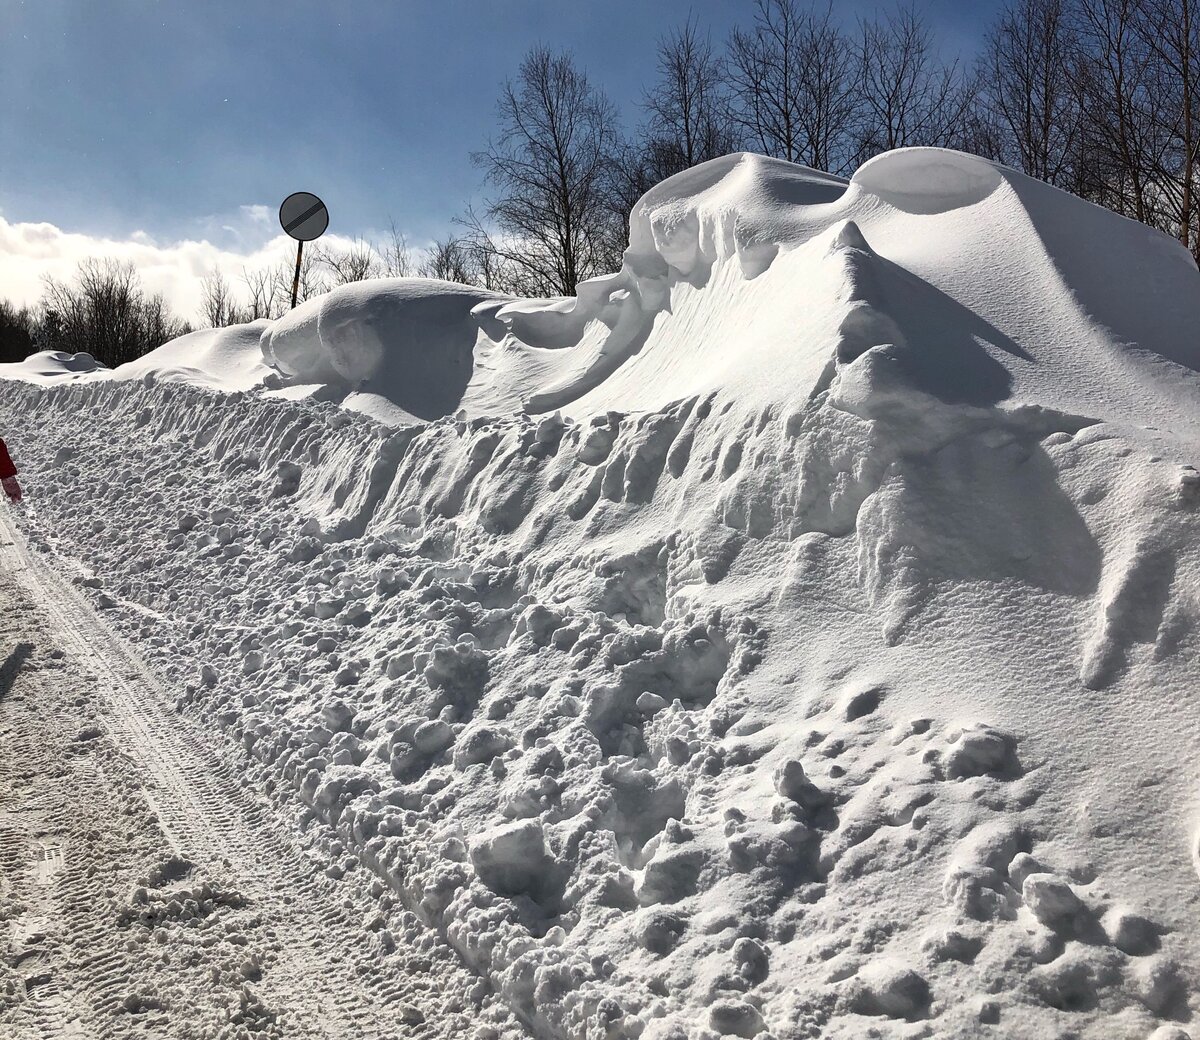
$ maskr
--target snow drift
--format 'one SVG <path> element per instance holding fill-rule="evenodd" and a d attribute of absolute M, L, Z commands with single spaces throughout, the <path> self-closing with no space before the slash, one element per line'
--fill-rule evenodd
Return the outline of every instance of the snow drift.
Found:
<path fill-rule="evenodd" d="M 18 362 L 0 364 L 0 379 L 18 380 L 41 385 L 51 385 L 57 382 L 69 382 L 109 371 L 106 366 L 96 361 L 90 354 L 83 352 L 73 354 L 61 351 L 39 351 Z"/>
<path fill-rule="evenodd" d="M 261 352 L 266 361 L 292 382 L 313 384 L 334 381 L 353 391 L 348 406 L 394 424 L 435 419 L 458 410 L 474 372 L 475 352 L 480 339 L 487 341 L 473 310 L 507 299 L 487 291 L 429 279 L 381 279 L 347 285 L 306 302 L 261 332 Z M 511 408 L 518 400 L 498 402 Z"/>
<path fill-rule="evenodd" d="M 714 389 L 784 403 L 820 389 L 835 339 L 843 362 L 875 346 L 891 345 L 918 389 L 955 404 L 1001 405 L 1010 400 L 1094 416 L 1198 429 L 1200 401 L 1192 374 L 1200 362 L 1198 340 L 1183 332 L 1200 322 L 1195 265 L 1179 242 L 994 163 L 953 151 L 919 148 L 886 153 L 866 163 L 849 182 L 762 156 L 738 153 L 700 165 L 655 187 L 636 205 L 631 220 L 631 240 L 621 272 L 581 283 L 578 298 L 521 302 L 471 287 L 423 279 L 379 279 L 347 286 L 307 302 L 274 323 L 192 334 L 140 360 L 129 371 L 209 385 L 298 385 L 395 425 L 452 414 L 491 415 L 517 409 L 595 414 L 608 408 L 652 408 Z M 271 374 L 249 363 L 240 349 L 214 354 L 213 341 L 247 344 L 256 333 Z"/>
<path fill-rule="evenodd" d="M 141 379 L 148 383 L 160 380 L 180 382 L 224 392 L 234 392 L 248 390 L 261 386 L 272 373 L 264 363 L 259 347 L 260 336 L 267 321 L 261 320 L 227 328 L 198 330 L 166 344 L 142 358 L 121 366 L 111 374 L 110 378 L 121 380 Z"/>
<path fill-rule="evenodd" d="M 0 383 L 3 428 L 27 475 L 35 532 L 89 569 L 83 579 L 183 690 L 179 706 L 226 732 L 250 779 L 276 800 L 302 799 L 334 887 L 345 871 L 372 870 L 390 893 L 379 918 L 399 937 L 408 912 L 437 927 L 484 980 L 479 1001 L 504 1000 L 541 1036 L 601 1038 L 980 1036 L 1180 1037 L 1191 1027 L 1198 979 L 1195 690 L 1200 688 L 1200 275 L 1185 250 L 1165 237 L 979 158 L 914 148 L 872 159 L 848 182 L 754 155 L 730 155 L 663 182 L 637 204 L 622 271 L 584 284 L 573 300 L 516 301 L 466 287 L 388 279 L 337 291 L 275 323 L 163 347 L 137 369 L 47 389 Z M 234 393 L 219 393 L 204 364 L 242 371 Z"/>

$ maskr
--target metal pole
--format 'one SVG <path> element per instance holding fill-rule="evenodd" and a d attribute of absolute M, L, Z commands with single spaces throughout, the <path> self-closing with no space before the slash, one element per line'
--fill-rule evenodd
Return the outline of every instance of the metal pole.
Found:
<path fill-rule="evenodd" d="M 303 245 L 303 240 L 298 240 L 297 253 L 295 271 L 292 291 L 291 308 L 296 307 L 299 285 Z"/>

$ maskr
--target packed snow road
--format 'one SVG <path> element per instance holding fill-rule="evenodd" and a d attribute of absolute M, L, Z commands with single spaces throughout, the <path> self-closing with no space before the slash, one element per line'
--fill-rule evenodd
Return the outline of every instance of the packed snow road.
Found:
<path fill-rule="evenodd" d="M 334 893 L 320 862 L 301 851 L 264 802 L 241 785 L 229 762 L 171 708 L 171 695 L 132 650 L 100 620 L 73 585 L 33 551 L 10 515 L 0 516 L 0 761 L 0 913 L 0 1034 L 15 1040 L 84 1037 L 427 1037 L 461 1035 L 469 1029 L 462 996 L 479 982 L 455 963 L 453 954 L 412 920 L 409 936 L 394 937 L 380 926 L 380 886 L 342 881 Z"/>

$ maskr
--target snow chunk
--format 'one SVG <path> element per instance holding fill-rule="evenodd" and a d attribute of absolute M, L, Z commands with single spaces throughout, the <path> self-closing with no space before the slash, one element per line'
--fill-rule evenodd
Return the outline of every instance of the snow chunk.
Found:
<path fill-rule="evenodd" d="M 1022 884 L 1022 897 L 1027 907 L 1040 922 L 1054 929 L 1071 929 L 1087 912 L 1082 901 L 1068 884 L 1055 876 L 1047 873 L 1036 873 L 1026 876 Z"/>
<path fill-rule="evenodd" d="M 542 877 L 549 860 L 542 825 L 538 819 L 526 819 L 496 827 L 477 836 L 470 844 L 470 860 L 477 874 L 484 883 L 497 892 L 511 894 L 535 892 L 541 887 Z"/>
<path fill-rule="evenodd" d="M 908 1019 L 919 1015 L 930 1000 L 929 983 L 917 972 L 896 961 L 881 959 L 872 962 L 859 972 L 850 986 L 850 1006 L 858 1013 Z"/>

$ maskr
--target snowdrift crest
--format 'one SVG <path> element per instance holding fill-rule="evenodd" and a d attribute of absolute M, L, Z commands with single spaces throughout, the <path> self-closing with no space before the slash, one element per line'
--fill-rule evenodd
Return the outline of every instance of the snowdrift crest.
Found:
<path fill-rule="evenodd" d="M 909 213 L 926 215 L 945 212 L 980 203 L 1004 183 L 1004 169 L 995 163 L 967 154 L 944 149 L 924 148 L 909 148 L 881 154 L 869 160 L 855 172 L 850 183 Z"/>
<path fill-rule="evenodd" d="M 634 207 L 621 271 L 581 283 L 574 298 L 517 300 L 476 288 L 422 279 L 381 279 L 338 288 L 270 324 L 187 336 L 117 373 L 71 373 L 70 378 L 154 377 L 294 397 L 316 394 L 396 426 L 459 413 L 474 416 L 566 410 L 580 418 L 614 409 L 653 409 L 718 389 L 750 408 L 793 405 L 827 389 L 835 366 L 873 346 L 903 347 L 921 386 L 944 401 L 1041 406 L 1068 413 L 1199 432 L 1200 274 L 1178 242 L 985 159 L 943 149 L 914 148 L 885 153 L 864 164 L 849 181 L 763 156 L 738 153 L 707 162 L 654 186 Z M 267 370 L 244 349 L 256 333 Z"/>
<path fill-rule="evenodd" d="M 108 371 L 107 367 L 96 360 L 91 354 L 84 352 L 73 354 L 62 351 L 39 351 L 18 362 L 0 364 L 0 379 L 10 379 L 45 385 L 52 385 L 58 382 L 68 382 Z"/>

